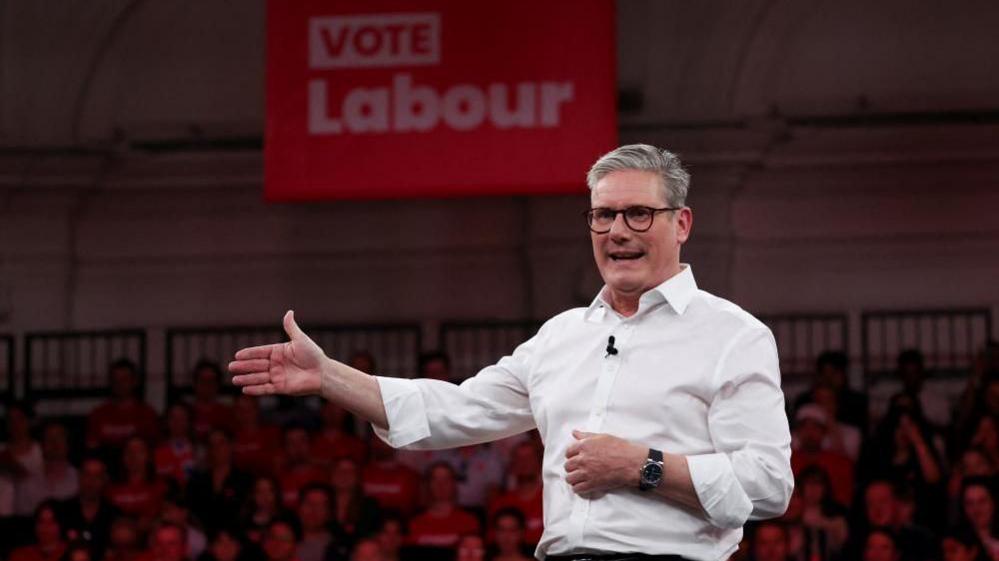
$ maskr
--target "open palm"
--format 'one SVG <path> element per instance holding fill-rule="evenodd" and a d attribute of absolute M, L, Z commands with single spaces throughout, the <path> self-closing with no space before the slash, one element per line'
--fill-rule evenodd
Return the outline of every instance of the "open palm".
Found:
<path fill-rule="evenodd" d="M 294 311 L 288 311 L 283 318 L 284 329 L 290 338 L 289 342 L 245 348 L 235 353 L 235 360 L 229 364 L 229 371 L 234 374 L 232 381 L 234 385 L 243 387 L 243 393 L 250 395 L 305 395 L 319 393 L 322 368 L 327 359 L 321 348 L 299 328 L 294 319 Z"/>

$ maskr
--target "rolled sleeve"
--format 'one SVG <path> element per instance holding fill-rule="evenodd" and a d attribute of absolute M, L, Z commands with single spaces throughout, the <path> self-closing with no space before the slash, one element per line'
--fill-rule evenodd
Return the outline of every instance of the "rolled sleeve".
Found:
<path fill-rule="evenodd" d="M 748 520 L 780 516 L 786 510 L 793 488 L 793 477 L 790 465 L 790 433 L 784 407 L 776 349 L 773 338 L 768 329 L 760 325 L 739 335 L 723 353 L 715 378 L 718 389 L 709 409 L 708 418 L 709 429 L 716 453 L 690 456 L 687 460 L 695 490 L 710 523 L 721 528 L 739 528 Z"/>
<path fill-rule="evenodd" d="M 381 393 L 389 426 L 389 431 L 372 424 L 377 436 L 393 447 L 400 448 L 418 441 L 431 435 L 426 413 L 426 406 L 421 393 L 416 383 L 412 380 L 394 378 L 376 377 Z"/>

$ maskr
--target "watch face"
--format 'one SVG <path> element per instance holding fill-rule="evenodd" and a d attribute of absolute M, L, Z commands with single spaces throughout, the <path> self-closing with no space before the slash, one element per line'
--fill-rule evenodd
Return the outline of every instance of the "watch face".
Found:
<path fill-rule="evenodd" d="M 643 474 L 643 479 L 648 482 L 653 483 L 657 482 L 662 479 L 663 471 L 662 466 L 657 463 L 649 463 L 644 467 Z"/>

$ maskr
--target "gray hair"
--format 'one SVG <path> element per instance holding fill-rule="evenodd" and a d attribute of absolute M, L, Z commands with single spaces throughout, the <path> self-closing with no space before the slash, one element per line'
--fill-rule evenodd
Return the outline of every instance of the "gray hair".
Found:
<path fill-rule="evenodd" d="M 633 144 L 619 147 L 600 157 L 587 173 L 587 183 L 591 192 L 603 177 L 614 171 L 631 170 L 649 171 L 657 174 L 662 180 L 665 202 L 671 207 L 683 207 L 689 189 L 690 175 L 682 166 L 678 156 L 668 151 L 645 144 Z"/>

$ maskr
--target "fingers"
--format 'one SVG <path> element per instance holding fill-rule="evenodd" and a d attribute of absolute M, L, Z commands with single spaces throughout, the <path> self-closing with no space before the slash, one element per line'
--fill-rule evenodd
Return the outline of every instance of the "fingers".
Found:
<path fill-rule="evenodd" d="M 568 483 L 575 488 L 575 486 L 582 483 L 587 480 L 586 475 L 581 471 L 576 471 L 567 475 L 565 479 L 567 483 Z"/>
<path fill-rule="evenodd" d="M 271 395 L 275 393 L 275 389 L 273 384 L 267 383 L 268 384 L 255 385 L 243 387 L 242 392 L 247 395 L 256 396 Z"/>
<path fill-rule="evenodd" d="M 269 384 L 270 380 L 270 375 L 266 372 L 259 372 L 250 374 L 233 376 L 232 383 L 237 386 L 251 386 L 265 384 Z"/>
<path fill-rule="evenodd" d="M 573 429 L 572 435 L 575 439 L 580 440 L 591 437 L 596 435 L 593 433 Z"/>
<path fill-rule="evenodd" d="M 279 344 L 271 344 L 245 348 L 240 350 L 235 354 L 235 358 L 238 360 L 259 359 L 271 357 L 272 349 Z"/>
<path fill-rule="evenodd" d="M 248 359 L 246 360 L 239 360 L 230 362 L 228 366 L 229 371 L 234 374 L 243 374 L 268 371 L 270 367 L 270 361 L 266 359 Z"/>
<path fill-rule="evenodd" d="M 566 453 L 566 458 L 572 458 L 580 453 L 582 448 L 581 442 L 575 442 L 568 447 Z"/>
<path fill-rule="evenodd" d="M 575 456 L 577 457 L 572 458 L 565 462 L 564 467 L 567 472 L 572 472 L 579 469 L 582 464 L 582 460 L 579 456 Z"/>
<path fill-rule="evenodd" d="M 289 309 L 284 316 L 283 321 L 284 329 L 290 339 L 293 340 L 306 337 L 303 331 L 298 326 L 294 318 L 294 311 Z"/>

